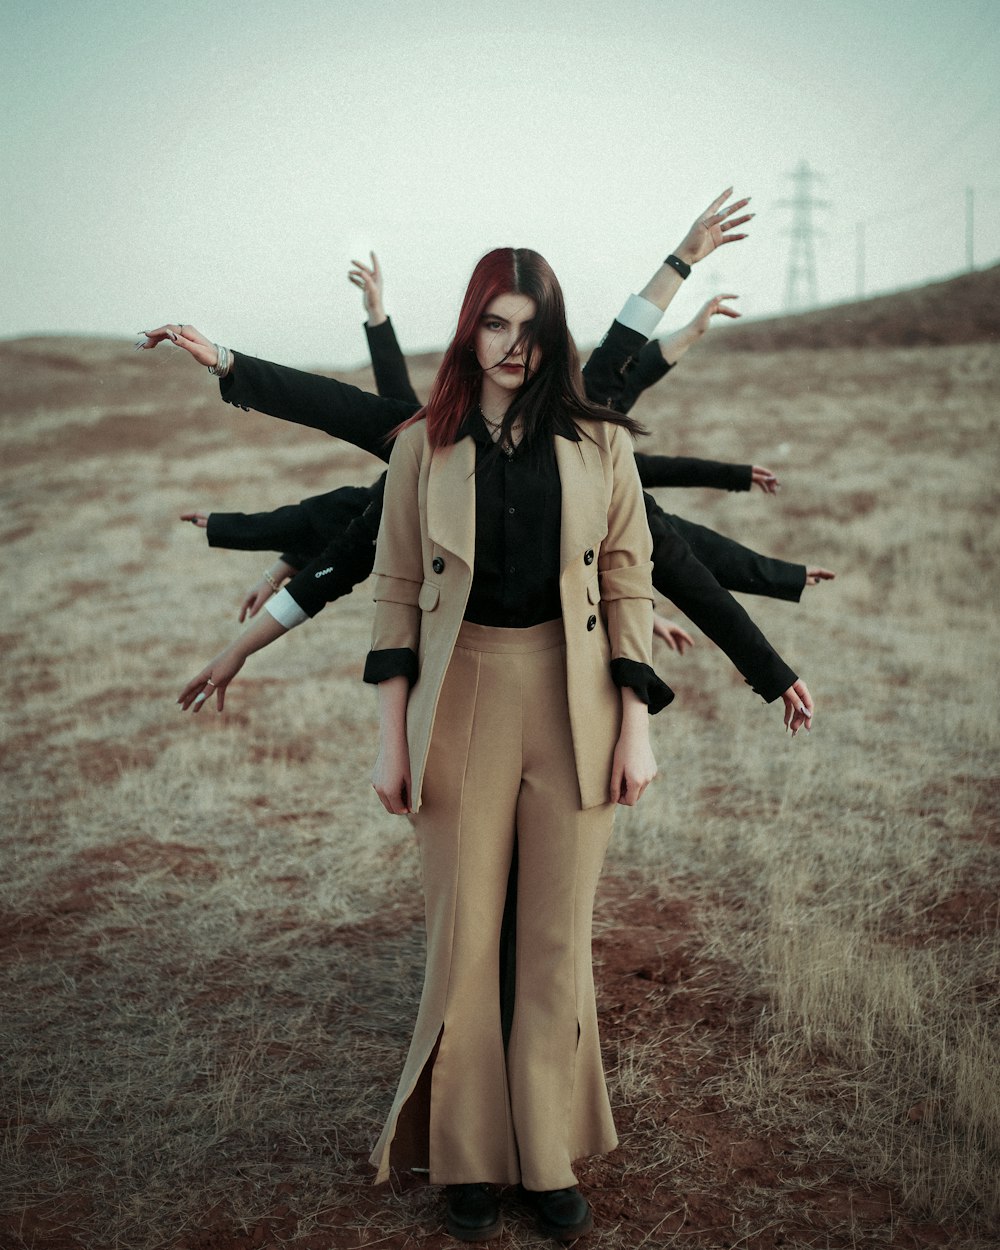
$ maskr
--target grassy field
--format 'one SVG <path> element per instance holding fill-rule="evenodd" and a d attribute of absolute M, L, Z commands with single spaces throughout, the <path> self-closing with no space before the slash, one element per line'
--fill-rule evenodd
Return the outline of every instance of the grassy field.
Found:
<path fill-rule="evenodd" d="M 0 1245 L 6 1250 L 198 1249 L 446 1246 L 437 1194 L 404 1178 L 374 1191 L 364 1161 L 392 1095 L 419 995 L 422 930 L 410 826 L 383 813 L 368 784 L 376 731 L 375 697 L 359 682 L 372 608 L 365 588 L 251 661 L 230 692 L 225 715 L 182 716 L 172 703 L 184 682 L 237 631 L 236 604 L 267 562 L 256 554 L 209 552 L 201 533 L 175 519 L 182 509 L 256 510 L 378 475 L 378 463 L 319 435 L 221 405 L 211 381 L 178 352 L 132 355 L 128 344 L 35 339 L 0 346 L 4 483 L 4 810 L 0 885 L 2 1108 Z M 661 651 L 658 664 L 679 698 L 653 725 L 661 778 L 639 808 L 620 819 L 598 905 L 595 954 L 606 1058 L 623 1146 L 580 1173 L 596 1206 L 601 1248 L 994 1247 L 1000 1222 L 997 684 L 997 347 L 972 345 L 759 353 L 697 351 L 636 409 L 652 428 L 651 449 L 768 464 L 783 477 L 778 498 L 672 492 L 665 505 L 768 552 L 834 567 L 837 581 L 805 592 L 802 605 L 744 601 L 818 702 L 814 733 L 792 739 L 706 638 L 683 660 Z M 527 1221 L 512 1220 L 499 1246 L 542 1246 Z"/>

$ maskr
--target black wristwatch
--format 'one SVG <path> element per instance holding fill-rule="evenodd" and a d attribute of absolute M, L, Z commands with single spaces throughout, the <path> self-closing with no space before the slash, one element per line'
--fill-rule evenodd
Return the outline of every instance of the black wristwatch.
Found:
<path fill-rule="evenodd" d="M 665 259 L 663 263 L 672 268 L 679 274 L 682 279 L 686 279 L 691 274 L 691 266 L 673 254 L 669 254 Z"/>

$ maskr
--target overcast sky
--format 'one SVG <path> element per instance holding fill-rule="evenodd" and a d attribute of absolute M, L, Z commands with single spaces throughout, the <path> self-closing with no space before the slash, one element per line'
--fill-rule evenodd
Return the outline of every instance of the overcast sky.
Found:
<path fill-rule="evenodd" d="M 185 320 L 239 349 L 295 364 L 345 365 L 365 358 L 360 297 L 345 279 L 350 258 L 376 248 L 387 272 L 386 301 L 405 350 L 442 346 L 451 334 L 467 277 L 480 254 L 501 243 L 535 247 L 551 261 L 566 290 L 572 328 L 582 345 L 595 341 L 628 292 L 639 287 L 712 196 L 732 182 L 758 212 L 749 241 L 728 247 L 696 268 L 668 318 L 687 319 L 715 291 L 738 291 L 745 313 L 782 311 L 789 263 L 791 172 L 804 159 L 818 172 L 815 258 L 821 302 L 855 294 L 857 222 L 865 221 L 865 285 L 869 294 L 956 273 L 966 266 L 966 187 L 974 188 L 976 264 L 1000 259 L 1000 3 L 996 0 L 752 0 L 694 4 L 687 0 L 507 0 L 503 3 L 305 0 L 221 4 L 184 0 L 155 5 L 103 0 L 19 0 L 0 17 L 0 93 L 3 127 L 0 336 L 60 332 L 128 335 L 164 320 Z"/>

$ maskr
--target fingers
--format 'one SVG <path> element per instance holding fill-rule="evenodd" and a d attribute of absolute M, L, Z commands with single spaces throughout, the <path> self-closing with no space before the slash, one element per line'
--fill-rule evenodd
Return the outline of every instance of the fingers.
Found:
<path fill-rule="evenodd" d="M 763 466 L 753 465 L 751 468 L 752 484 L 760 488 L 765 493 L 775 495 L 780 490 L 780 483 L 776 473 Z"/>
<path fill-rule="evenodd" d="M 676 648 L 679 654 L 683 655 L 686 647 L 693 647 L 695 644 L 694 640 L 685 630 L 678 626 L 674 626 L 672 633 L 674 639 L 676 643 Z"/>
<path fill-rule="evenodd" d="M 751 197 L 745 197 L 713 213 L 713 216 L 720 222 L 726 220 L 750 202 Z M 740 221 L 747 221 L 754 214 L 749 214 L 740 219 Z M 729 225 L 739 224 L 737 222 L 730 222 Z"/>
<path fill-rule="evenodd" d="M 622 802 L 624 770 L 622 765 L 616 759 L 613 766 L 609 790 L 610 803 L 617 803 Z"/>
<path fill-rule="evenodd" d="M 785 705 L 784 718 L 784 724 L 786 731 L 791 729 L 792 737 L 796 735 L 799 729 L 804 727 L 808 733 L 811 729 L 811 722 L 814 711 L 814 706 L 812 698 L 804 682 L 798 680 L 782 696 Z"/>
<path fill-rule="evenodd" d="M 215 685 L 211 678 L 211 669 L 204 670 L 184 687 L 177 701 L 183 711 L 191 709 L 196 712 L 200 711 L 203 704 L 209 697 Z"/>
<path fill-rule="evenodd" d="M 807 567 L 806 586 L 815 586 L 826 580 L 834 580 L 836 576 L 835 572 L 821 567 Z"/>
<path fill-rule="evenodd" d="M 729 221 L 725 221 L 721 228 L 724 233 L 753 219 L 755 213 L 750 213 Z M 722 215 L 724 219 L 725 214 Z"/>
<path fill-rule="evenodd" d="M 410 782 L 409 773 L 399 779 L 398 783 L 389 788 L 382 788 L 373 782 L 373 788 L 386 811 L 391 814 L 408 814 L 410 810 L 408 799 L 410 788 Z"/>
<path fill-rule="evenodd" d="M 200 511 L 191 511 L 180 514 L 179 520 L 192 523 L 197 527 L 203 529 L 207 528 L 208 515 Z"/>
<path fill-rule="evenodd" d="M 703 220 L 716 213 L 720 207 L 733 192 L 733 187 L 730 186 L 714 200 L 711 203 L 701 216 Z"/>

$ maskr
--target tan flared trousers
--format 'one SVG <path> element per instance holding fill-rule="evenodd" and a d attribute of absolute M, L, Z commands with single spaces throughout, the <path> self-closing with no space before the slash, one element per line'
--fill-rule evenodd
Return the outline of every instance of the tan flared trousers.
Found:
<path fill-rule="evenodd" d="M 591 960 L 592 903 L 611 830 L 614 804 L 582 810 L 568 717 L 563 624 L 558 620 L 520 631 L 463 624 L 442 690 L 425 774 L 423 804 L 413 819 L 420 849 L 427 925 L 427 969 L 415 1030 L 391 1113 L 372 1157 L 381 1182 L 391 1166 L 427 1168 L 432 1183 L 519 1182 L 532 1191 L 574 1186 L 573 1159 L 611 1150 L 617 1143 L 601 1063 Z M 500 931 L 515 835 L 518 851 L 514 1012 L 509 1044 L 503 1045 L 499 988 Z M 620 726 L 607 724 L 609 759 Z"/>

